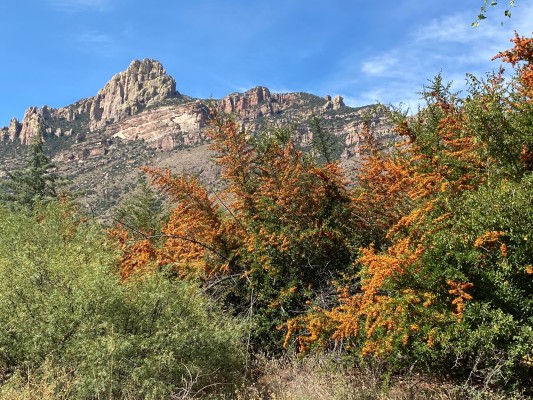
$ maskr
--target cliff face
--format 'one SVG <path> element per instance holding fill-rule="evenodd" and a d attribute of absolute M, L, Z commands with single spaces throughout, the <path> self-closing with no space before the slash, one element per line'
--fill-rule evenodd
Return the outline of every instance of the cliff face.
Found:
<path fill-rule="evenodd" d="M 298 93 L 278 94 L 271 94 L 268 88 L 264 87 L 256 87 L 244 93 L 233 93 L 220 100 L 216 104 L 217 110 L 229 114 L 235 114 L 244 120 L 255 119 L 260 117 L 278 114 L 297 102 L 298 98 Z"/>
<path fill-rule="evenodd" d="M 30 107 L 25 113 L 22 121 L 22 125 L 19 138 L 22 144 L 29 144 L 31 141 L 31 137 L 35 135 L 39 131 L 40 127 L 44 122 L 45 116 L 49 117 L 49 111 L 46 106 L 39 110 L 37 107 Z"/>
<path fill-rule="evenodd" d="M 209 118 L 209 110 L 203 103 L 197 101 L 183 104 L 163 106 L 147 110 L 120 123 L 110 125 L 103 130 L 107 135 L 128 141 L 135 140 L 142 140 L 150 146 L 156 149 L 165 151 L 184 146 L 190 147 L 202 144 L 206 141 L 205 131 Z"/>
<path fill-rule="evenodd" d="M 127 186 L 134 178 L 140 165 L 155 164 L 200 175 L 216 185 L 217 169 L 208 163 L 210 156 L 207 133 L 210 116 L 208 104 L 219 112 L 231 114 L 251 133 L 269 124 L 295 124 L 297 140 L 305 147 L 312 139 L 309 120 L 317 115 L 323 122 L 325 128 L 342 138 L 344 145 L 342 157 L 348 163 L 361 155 L 360 123 L 369 114 L 378 134 L 386 136 L 388 129 L 383 117 L 371 106 L 355 108 L 345 106 L 342 97 L 318 96 L 305 93 L 271 93 L 267 87 L 255 87 L 243 93 L 233 93 L 219 100 L 209 101 L 191 98 L 177 92 L 175 81 L 157 60 L 134 60 L 126 70 L 117 74 L 93 97 L 56 109 L 45 106 L 28 108 L 21 122 L 13 118 L 7 127 L 0 128 L 0 144 L 0 161 L 5 166 L 16 165 L 19 152 L 10 150 L 19 144 L 28 145 L 40 129 L 60 172 L 74 179 L 77 190 L 98 190 L 91 199 L 97 202 L 104 197 L 109 200 L 127 191 Z M 109 206 L 96 206 L 103 209 Z"/>
<path fill-rule="evenodd" d="M 133 115 L 137 114 L 149 105 L 180 96 L 176 91 L 176 81 L 168 75 L 162 65 L 157 61 L 145 59 L 141 61 L 136 60 L 131 63 L 127 70 L 115 75 L 98 93 L 90 102 L 90 122 L 89 126 L 91 130 L 101 128 L 110 123 L 119 122 Z"/>
<path fill-rule="evenodd" d="M 9 126 L 1 128 L 0 133 L 0 141 L 6 141 L 8 140 L 12 142 L 19 138 L 21 129 L 21 125 L 19 121 L 15 118 L 12 118 L 10 122 Z"/>

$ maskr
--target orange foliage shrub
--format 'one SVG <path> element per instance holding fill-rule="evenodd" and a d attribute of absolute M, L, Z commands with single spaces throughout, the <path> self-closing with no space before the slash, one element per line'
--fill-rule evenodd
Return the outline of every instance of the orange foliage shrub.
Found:
<path fill-rule="evenodd" d="M 109 236 L 115 240 L 122 252 L 118 264 L 120 274 L 123 280 L 128 278 L 133 272 L 143 271 L 147 272 L 148 267 L 155 258 L 156 256 L 156 250 L 153 243 L 148 237 L 144 238 L 133 238 L 128 231 L 120 226 L 113 229 L 109 232 Z"/>
<path fill-rule="evenodd" d="M 338 305 L 330 309 L 314 307 L 305 315 L 288 321 L 285 342 L 287 346 L 293 337 L 302 351 L 312 346 L 341 345 L 347 348 L 356 345 L 358 354 L 384 356 L 402 348 L 415 339 L 430 349 L 434 347 L 442 327 L 462 324 L 466 304 L 473 301 L 479 275 L 492 272 L 465 271 L 454 265 L 440 271 L 431 264 L 440 262 L 425 257 L 437 244 L 432 240 L 443 240 L 450 225 L 460 220 L 455 208 L 466 192 L 473 192 L 490 184 L 493 171 L 503 177 L 521 176 L 515 166 L 522 163 L 522 171 L 531 171 L 531 135 L 525 135 L 520 154 L 516 153 L 515 144 L 520 141 L 513 129 L 519 132 L 530 130 L 530 107 L 533 96 L 533 39 L 515 36 L 514 48 L 495 56 L 517 67 L 516 92 L 509 94 L 503 89 L 504 83 L 501 73 L 491 77 L 468 102 L 458 99 L 443 87 L 439 77 L 426 94 L 427 106 L 411 119 L 399 114 L 394 131 L 407 140 L 397 143 L 395 152 L 380 151 L 367 126 L 363 133 L 368 144 L 365 163 L 359 171 L 358 179 L 359 185 L 354 194 L 355 213 L 362 216 L 367 228 L 375 231 L 374 244 L 361 248 L 357 263 L 359 284 L 354 287 L 341 286 L 337 297 Z M 455 238 L 467 250 L 457 258 L 482 269 L 488 263 L 501 263 L 507 272 L 510 267 L 506 264 L 513 255 L 508 246 L 505 231 L 489 230 L 473 240 L 462 236 L 460 232 L 454 232 Z M 519 109 L 513 122 L 524 124 L 509 129 L 514 142 L 504 136 L 499 127 L 511 126 L 507 116 Z M 482 284 L 498 282 L 497 274 L 483 277 Z M 479 254 L 479 250 L 488 251 L 499 250 L 493 261 L 487 254 Z M 527 290 L 527 283 L 516 282 L 516 290 Z M 525 272 L 531 274 L 531 266 L 527 266 Z"/>
<path fill-rule="evenodd" d="M 515 33 L 515 38 L 511 39 L 511 42 L 514 43 L 514 47 L 498 54 L 492 59 L 501 59 L 505 62 L 509 63 L 517 69 L 518 81 L 517 89 L 531 101 L 533 101 L 533 38 L 526 38 Z"/>
<path fill-rule="evenodd" d="M 144 171 L 173 204 L 169 219 L 159 234 L 151 236 L 159 242 L 155 248 L 148 245 L 151 241 L 133 242 L 124 233 L 117 235 L 123 247 L 121 269 L 124 277 L 128 277 L 130 271 L 169 266 L 182 277 L 200 277 L 209 288 L 217 282 L 232 282 L 224 289 L 236 308 L 243 311 L 255 310 L 264 325 L 257 330 L 270 335 L 277 330 L 272 328 L 306 309 L 305 302 L 316 296 L 316 291 L 331 287 L 331 281 L 352 264 L 356 247 L 353 242 L 357 237 L 359 222 L 355 215 L 351 194 L 339 165 L 335 162 L 321 164 L 298 149 L 287 131 L 274 129 L 255 138 L 251 137 L 232 119 L 213 114 L 209 132 L 216 161 L 222 168 L 221 177 L 226 189 L 217 193 L 210 193 L 196 178 L 189 176 L 174 176 L 169 171 L 145 167 Z"/>
<path fill-rule="evenodd" d="M 300 322 L 288 325 L 287 338 L 295 334 L 302 348 L 328 338 L 320 337 L 312 326 L 319 322 L 323 332 L 332 332 L 330 339 L 339 342 L 346 342 L 363 335 L 362 354 L 383 355 L 408 342 L 410 337 L 425 335 L 428 341 L 432 331 L 425 329 L 423 333 L 419 328 L 421 321 L 432 327 L 437 322 L 449 321 L 452 314 L 460 319 L 464 302 L 472 299 L 465 292 L 453 293 L 456 297 L 450 299 L 450 312 L 447 316 L 439 307 L 434 310 L 429 309 L 439 294 L 411 287 L 409 280 L 416 281 L 422 279 L 423 267 L 419 262 L 428 247 L 427 236 L 444 228 L 454 212 L 447 203 L 455 195 L 478 187 L 485 182 L 487 161 L 483 156 L 483 144 L 470 135 L 465 114 L 452 98 L 446 98 L 437 88 L 429 94 L 433 104 L 411 120 L 404 119 L 395 127 L 395 131 L 408 139 L 397 144 L 395 153 L 381 153 L 369 139 L 371 147 L 358 177 L 360 184 L 354 199 L 357 209 L 385 233 L 384 250 L 372 246 L 360 249 L 361 255 L 357 262 L 361 268 L 359 290 L 350 296 L 343 292 L 337 307 L 329 311 L 315 312 L 300 318 Z M 297 332 L 303 321 L 307 321 L 307 333 Z M 419 129 L 433 119 L 430 132 Z"/>

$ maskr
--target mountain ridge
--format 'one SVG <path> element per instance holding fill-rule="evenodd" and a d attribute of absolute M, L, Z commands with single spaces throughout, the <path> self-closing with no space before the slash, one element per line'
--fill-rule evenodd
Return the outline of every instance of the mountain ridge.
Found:
<path fill-rule="evenodd" d="M 207 128 L 210 118 L 210 108 L 223 113 L 232 114 L 244 128 L 253 133 L 267 125 L 286 124 L 294 125 L 297 142 L 304 147 L 311 141 L 312 135 L 309 122 L 312 117 L 318 116 L 328 130 L 342 138 L 343 148 L 342 158 L 344 163 L 352 163 L 360 157 L 360 128 L 363 117 L 370 118 L 378 134 L 385 136 L 389 135 L 384 115 L 376 111 L 375 104 L 356 108 L 346 106 L 341 96 L 318 96 L 304 92 L 272 93 L 267 87 L 257 86 L 242 93 L 231 93 L 220 99 L 198 99 L 180 93 L 176 88 L 176 82 L 156 59 L 132 60 L 127 69 L 114 75 L 93 97 L 85 98 L 64 107 L 28 107 L 21 122 L 14 117 L 8 126 L 0 128 L 0 160 L 9 169 L 20 163 L 20 145 L 28 145 L 40 129 L 48 150 L 59 171 L 71 179 L 75 188 L 84 192 L 83 202 L 97 204 L 96 209 L 107 209 L 130 190 L 139 166 L 147 164 L 166 166 L 177 172 L 193 173 L 216 185 L 217 168 L 209 163 L 211 154 L 208 148 Z"/>

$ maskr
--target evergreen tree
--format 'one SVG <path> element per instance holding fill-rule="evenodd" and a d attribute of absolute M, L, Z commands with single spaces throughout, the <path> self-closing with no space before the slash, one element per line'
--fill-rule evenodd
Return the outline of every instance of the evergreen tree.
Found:
<path fill-rule="evenodd" d="M 135 235 L 142 234 L 152 234 L 161 230 L 161 219 L 164 209 L 162 200 L 150 187 L 146 179 L 143 175 L 139 181 L 137 188 L 129 195 L 120 201 L 113 213 L 113 218 L 118 222 L 124 225 L 125 228 L 132 231 Z"/>
<path fill-rule="evenodd" d="M 310 127 L 312 134 L 311 146 L 316 159 L 319 163 L 324 164 L 331 163 L 339 159 L 342 151 L 342 137 L 335 136 L 333 133 L 328 130 L 323 128 L 323 122 L 318 117 L 314 116 L 310 122 Z"/>
<path fill-rule="evenodd" d="M 32 207 L 38 201 L 46 201 L 57 197 L 57 174 L 54 173 L 55 166 L 46 155 L 44 151 L 41 129 L 39 128 L 38 134 L 34 137 L 29 149 L 26 162 L 24 166 L 13 171 L 6 171 L 7 178 L 4 182 L 0 182 L 0 201 L 7 203 Z"/>

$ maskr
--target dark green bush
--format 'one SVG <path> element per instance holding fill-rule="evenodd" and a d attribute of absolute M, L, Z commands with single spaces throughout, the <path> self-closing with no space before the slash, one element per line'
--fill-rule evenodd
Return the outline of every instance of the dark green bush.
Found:
<path fill-rule="evenodd" d="M 456 375 L 468 376 L 468 379 L 488 385 L 495 384 L 500 387 L 510 386 L 518 390 L 533 384 L 533 281 L 530 269 L 533 259 L 533 245 L 531 236 L 533 231 L 533 175 L 526 175 L 520 182 L 502 181 L 495 185 L 483 187 L 472 193 L 465 194 L 461 203 L 456 206 L 457 214 L 447 231 L 435 235 L 432 248 L 425 256 L 426 264 L 431 264 L 433 270 L 443 274 L 452 272 L 458 276 L 475 283 L 470 292 L 473 298 L 466 306 L 462 323 L 452 327 L 441 336 L 442 348 L 435 349 L 431 355 L 435 363 L 448 362 L 446 369 Z M 487 232 L 502 232 L 498 242 L 475 246 L 476 239 L 481 237 Z"/>

